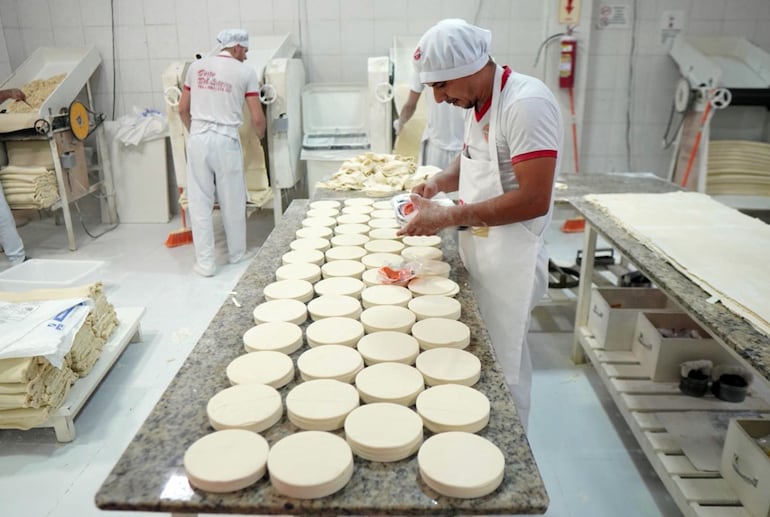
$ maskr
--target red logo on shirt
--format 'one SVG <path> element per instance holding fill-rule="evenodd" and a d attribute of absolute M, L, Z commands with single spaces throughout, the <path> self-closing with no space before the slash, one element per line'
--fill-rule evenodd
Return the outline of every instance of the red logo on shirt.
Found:
<path fill-rule="evenodd" d="M 210 90 L 224 92 L 228 92 L 232 91 L 232 85 L 226 82 L 217 80 L 215 72 L 202 69 L 197 72 L 197 88 L 205 90 Z"/>
<path fill-rule="evenodd" d="M 417 47 L 414 53 L 413 58 L 415 61 L 419 61 L 421 57 L 421 51 L 420 47 Z"/>

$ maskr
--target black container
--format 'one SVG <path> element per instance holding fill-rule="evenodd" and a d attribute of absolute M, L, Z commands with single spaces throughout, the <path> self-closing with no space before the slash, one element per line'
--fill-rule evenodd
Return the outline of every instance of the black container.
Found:
<path fill-rule="evenodd" d="M 724 374 L 712 384 L 711 392 L 719 399 L 729 402 L 740 402 L 744 400 L 747 394 L 748 388 L 748 384 L 743 376 L 731 374 Z"/>
<path fill-rule="evenodd" d="M 691 370 L 686 377 L 680 377 L 679 389 L 683 394 L 694 397 L 701 397 L 706 394 L 708 387 L 709 376 L 698 370 Z"/>

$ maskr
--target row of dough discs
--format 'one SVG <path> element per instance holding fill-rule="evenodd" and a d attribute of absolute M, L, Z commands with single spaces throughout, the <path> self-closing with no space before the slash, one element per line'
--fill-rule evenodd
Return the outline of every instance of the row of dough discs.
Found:
<path fill-rule="evenodd" d="M 235 491 L 253 484 L 268 471 L 275 490 L 291 497 L 317 499 L 342 489 L 353 474 L 353 453 L 367 460 L 387 462 L 405 459 L 418 451 L 420 473 L 427 485 L 442 494 L 455 497 L 481 497 L 500 485 L 481 480 L 502 478 L 502 466 L 490 463 L 496 473 L 463 481 L 441 473 L 440 444 L 433 445 L 439 434 L 423 442 L 423 426 L 434 433 L 467 435 L 468 455 L 453 453 L 456 463 L 452 469 L 467 470 L 462 461 L 474 463 L 476 437 L 497 449 L 492 443 L 473 434 L 486 426 L 489 419 L 489 400 L 472 387 L 480 377 L 480 361 L 464 349 L 469 344 L 470 330 L 460 322 L 460 304 L 452 297 L 459 289 L 440 262 L 431 265 L 438 274 L 410 288 L 368 282 L 359 277 L 339 275 L 285 276 L 276 273 L 277 280 L 263 289 L 266 302 L 254 309 L 255 325 L 242 336 L 247 353 L 230 362 L 225 372 L 232 385 L 211 398 L 207 406 L 209 421 L 217 431 L 196 441 L 185 454 L 185 467 L 192 485 L 211 492 Z M 335 262 L 399 251 L 399 240 L 369 239 L 363 253 L 345 239 L 326 250 L 340 249 L 341 259 L 301 245 L 284 255 L 284 265 L 297 264 L 306 271 Z M 300 430 L 269 447 L 259 434 L 278 422 L 284 414 L 279 389 L 295 379 L 295 368 L 290 355 L 301 348 L 305 340 L 310 347 L 296 359 L 302 381 L 285 396 L 287 418 Z M 362 224 L 364 215 L 385 221 L 386 208 L 367 205 L 368 199 L 350 200 L 342 224 Z M 310 208 L 315 217 L 332 217 L 328 200 Z M 297 232 L 299 240 L 323 237 L 298 235 L 302 230 L 323 227 L 310 225 Z M 329 432 L 344 428 L 345 440 Z M 313 320 L 302 335 L 308 312 Z M 368 236 L 340 233 L 338 237 Z M 288 468 L 299 461 L 303 469 Z M 391 229 L 383 226 L 371 232 Z"/>

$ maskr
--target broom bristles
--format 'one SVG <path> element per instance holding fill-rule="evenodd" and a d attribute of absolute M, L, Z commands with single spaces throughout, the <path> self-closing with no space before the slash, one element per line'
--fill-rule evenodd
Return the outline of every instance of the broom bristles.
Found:
<path fill-rule="evenodd" d="M 165 243 L 166 247 L 174 247 L 188 244 L 193 242 L 192 233 L 191 229 L 182 228 L 182 229 L 177 230 L 170 232 Z"/>

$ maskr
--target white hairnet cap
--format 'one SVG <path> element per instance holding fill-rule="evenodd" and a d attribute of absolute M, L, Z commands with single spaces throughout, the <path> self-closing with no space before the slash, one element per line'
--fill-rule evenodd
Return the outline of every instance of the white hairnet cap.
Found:
<path fill-rule="evenodd" d="M 234 45 L 239 45 L 245 48 L 248 48 L 249 42 L 249 36 L 247 31 L 242 29 L 226 29 L 219 32 L 216 39 L 222 48 L 228 48 L 236 46 Z"/>
<path fill-rule="evenodd" d="M 488 52 L 491 41 L 491 31 L 472 25 L 461 19 L 444 19 L 426 31 L 420 40 L 414 54 L 414 65 L 422 83 L 433 83 L 451 80 L 471 75 L 477 72 L 488 62 L 489 56 Z"/>

